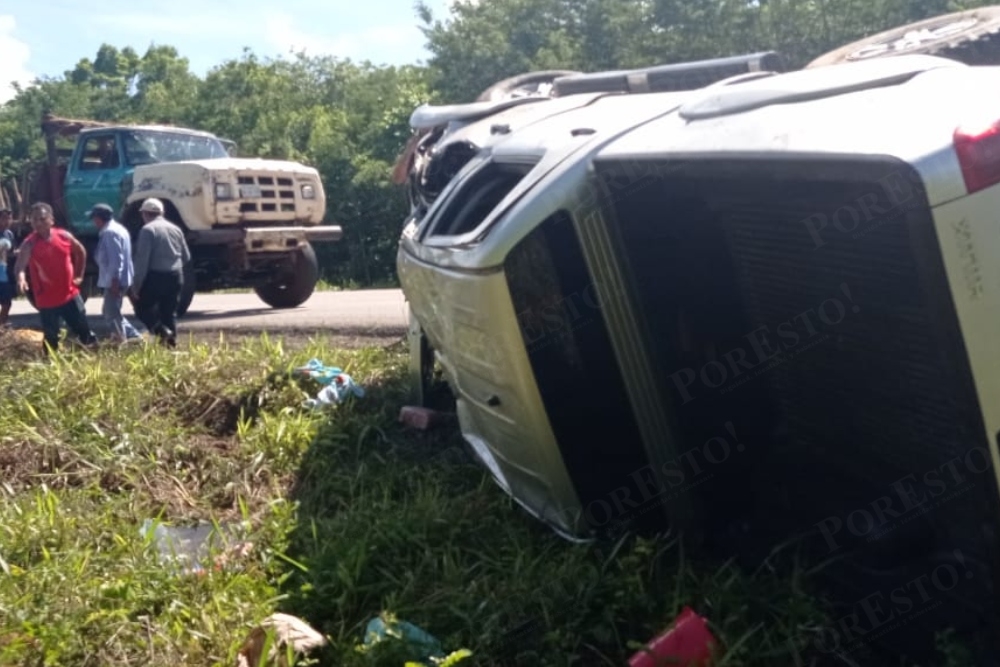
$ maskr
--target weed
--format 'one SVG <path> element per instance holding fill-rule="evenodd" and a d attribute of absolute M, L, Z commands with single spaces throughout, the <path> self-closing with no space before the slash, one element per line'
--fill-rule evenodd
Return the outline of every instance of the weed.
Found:
<path fill-rule="evenodd" d="M 741 572 L 730 564 L 691 563 L 674 537 L 624 537 L 615 545 L 572 545 L 558 538 L 513 503 L 468 456 L 455 429 L 416 434 L 404 430 L 396 418 L 406 399 L 406 355 L 398 349 L 333 350 L 321 337 L 294 351 L 266 335 L 236 347 L 225 342 L 190 344 L 177 354 L 151 347 L 103 351 L 96 355 L 67 352 L 48 363 L 13 358 L 0 376 L 0 497 L 0 665 L 233 665 L 241 643 L 259 621 L 278 610 L 303 618 L 331 640 L 315 660 L 328 665 L 403 665 L 393 651 L 356 651 L 368 620 L 386 611 L 433 633 L 462 665 L 622 665 L 638 644 L 659 633 L 686 604 L 706 614 L 726 651 L 726 665 L 807 664 L 810 629 L 825 623 L 823 608 L 799 576 Z M 152 537 L 139 532 L 147 518 L 179 525 L 198 521 L 245 526 L 252 550 L 201 576 L 186 576 L 163 564 Z M 324 410 L 306 410 L 301 403 L 319 388 L 288 373 L 312 357 L 340 366 L 367 390 L 365 398 Z"/>

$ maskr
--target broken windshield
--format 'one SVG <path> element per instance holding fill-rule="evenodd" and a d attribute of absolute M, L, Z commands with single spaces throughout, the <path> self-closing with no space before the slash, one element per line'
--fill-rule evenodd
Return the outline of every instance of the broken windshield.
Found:
<path fill-rule="evenodd" d="M 177 132 L 134 131 L 126 134 L 124 144 L 126 159 L 129 165 L 135 166 L 160 162 L 174 162 L 228 157 L 228 153 L 220 140 L 212 136 L 186 134 Z"/>

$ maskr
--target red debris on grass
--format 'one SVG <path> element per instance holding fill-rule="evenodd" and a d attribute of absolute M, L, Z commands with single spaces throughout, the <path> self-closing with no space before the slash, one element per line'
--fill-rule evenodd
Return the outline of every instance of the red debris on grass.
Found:
<path fill-rule="evenodd" d="M 685 607 L 667 631 L 651 640 L 644 649 L 633 655 L 629 662 L 629 667 L 658 667 L 662 665 L 675 665 L 681 667 L 710 667 L 713 655 L 714 646 L 717 642 L 709 630 L 706 621 L 689 607 Z"/>

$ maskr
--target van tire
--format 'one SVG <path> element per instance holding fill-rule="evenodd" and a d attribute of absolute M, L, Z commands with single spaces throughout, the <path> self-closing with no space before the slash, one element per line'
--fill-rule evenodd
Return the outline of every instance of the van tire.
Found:
<path fill-rule="evenodd" d="M 900 55 L 923 54 L 953 59 L 968 65 L 1000 65 L 1000 4 L 935 16 L 923 20 L 902 25 L 853 42 L 818 57 L 806 65 L 806 69 Z M 907 35 L 920 31 L 928 32 L 906 46 L 902 41 Z"/>

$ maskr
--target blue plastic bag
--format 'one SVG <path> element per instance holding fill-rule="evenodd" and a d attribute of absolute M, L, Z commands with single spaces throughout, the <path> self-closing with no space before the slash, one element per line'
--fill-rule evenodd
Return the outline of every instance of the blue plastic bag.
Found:
<path fill-rule="evenodd" d="M 341 368 L 325 366 L 320 360 L 314 358 L 305 365 L 295 369 L 295 373 L 314 379 L 324 386 L 326 386 L 333 382 L 335 378 L 343 372 Z"/>
<path fill-rule="evenodd" d="M 311 407 L 315 408 L 325 405 L 338 404 L 343 402 L 350 393 L 359 398 L 363 397 L 365 393 L 363 389 L 355 383 L 351 377 L 342 373 L 334 378 L 330 384 L 320 391 L 315 399 L 308 399 L 305 403 L 307 407 Z"/>
<path fill-rule="evenodd" d="M 384 614 L 372 619 L 366 627 L 364 645 L 368 647 L 391 638 L 405 642 L 419 651 L 421 660 L 428 660 L 432 658 L 445 658 L 445 653 L 439 640 L 420 628 L 408 622 L 397 620 L 394 616 Z"/>

